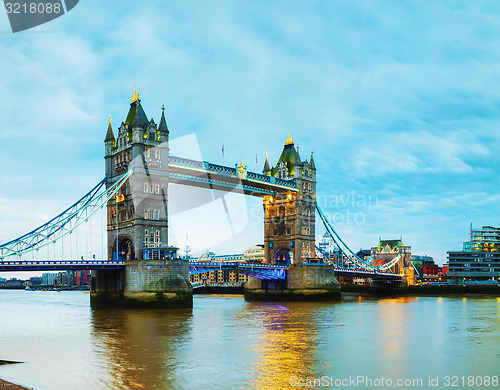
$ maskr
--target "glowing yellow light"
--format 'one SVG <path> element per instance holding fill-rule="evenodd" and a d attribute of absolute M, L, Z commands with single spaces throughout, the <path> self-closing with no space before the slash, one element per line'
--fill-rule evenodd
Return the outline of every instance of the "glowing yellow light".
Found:
<path fill-rule="evenodd" d="M 285 145 L 289 145 L 293 144 L 293 140 L 290 136 L 290 133 L 288 133 L 288 138 L 285 143 Z"/>
<path fill-rule="evenodd" d="M 134 88 L 134 94 L 132 98 L 132 103 L 137 102 L 135 101 L 139 100 L 139 92 L 138 94 L 135 86 Z"/>

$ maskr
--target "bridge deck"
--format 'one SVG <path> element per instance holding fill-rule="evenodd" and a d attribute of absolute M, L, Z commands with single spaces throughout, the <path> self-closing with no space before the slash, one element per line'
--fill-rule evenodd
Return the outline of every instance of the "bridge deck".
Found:
<path fill-rule="evenodd" d="M 190 270 L 190 274 L 197 274 L 207 272 L 211 272 L 219 270 L 234 270 L 249 274 L 253 273 L 260 275 L 255 277 L 262 278 L 261 274 L 267 274 L 269 279 L 284 279 L 284 272 L 289 267 L 285 266 L 268 265 L 232 262 L 207 262 L 203 263 L 197 262 L 191 262 L 189 266 Z M 401 276 L 397 274 L 381 272 L 369 271 L 357 269 L 341 268 L 337 267 L 333 269 L 335 275 L 352 276 L 383 280 L 400 280 Z M 303 266 L 318 266 L 318 264 L 309 264 Z M 283 274 L 276 272 L 269 272 L 272 271 L 277 271 L 281 270 Z"/>
<path fill-rule="evenodd" d="M 118 261 L 87 260 L 69 261 L 71 260 L 57 260 L 55 261 L 0 261 L 0 272 L 15 271 L 54 271 L 77 270 L 91 270 L 114 269 L 125 269 L 125 263 Z"/>
<path fill-rule="evenodd" d="M 77 270 L 125 269 L 125 263 L 121 261 L 83 260 L 72 261 L 67 260 L 54 260 L 50 261 L 0 261 L 0 272 L 15 271 L 54 271 Z M 191 262 L 189 265 L 190 275 L 221 270 L 233 270 L 247 274 L 262 279 L 286 279 L 286 274 L 287 266 L 282 266 L 234 262 Z M 384 280 L 401 280 L 400 275 L 396 274 L 344 268 L 334 268 L 335 275 L 349 276 L 353 276 Z M 306 265 L 313 267 L 316 265 Z"/>
<path fill-rule="evenodd" d="M 169 156 L 169 183 L 186 184 L 207 188 L 220 190 L 241 192 L 248 195 L 261 196 L 275 195 L 277 193 L 294 193 L 298 192 L 297 183 L 293 180 L 285 180 L 244 170 L 240 172 L 235 166 L 234 168 L 211 163 L 206 161 L 200 161 L 187 159 L 174 156 Z"/>

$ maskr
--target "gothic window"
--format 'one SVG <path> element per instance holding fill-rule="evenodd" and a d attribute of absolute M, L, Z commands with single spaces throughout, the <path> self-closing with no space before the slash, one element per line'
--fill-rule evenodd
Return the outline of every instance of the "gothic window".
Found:
<path fill-rule="evenodd" d="M 274 229 L 274 235 L 277 236 L 278 234 L 278 229 Z"/>
<path fill-rule="evenodd" d="M 155 220 L 159 220 L 160 216 L 160 214 L 159 210 L 154 210 L 154 218 Z"/>
<path fill-rule="evenodd" d="M 135 141 L 138 142 L 139 142 L 139 134 L 137 131 L 136 133 L 135 136 L 136 134 Z"/>
<path fill-rule="evenodd" d="M 147 246 L 149 238 L 149 233 L 148 229 L 145 229 L 145 237 L 144 235 L 145 239 L 144 239 L 146 246 Z"/>
<path fill-rule="evenodd" d="M 287 229 L 287 234 L 290 235 L 291 233 L 291 229 L 289 226 Z"/>
<path fill-rule="evenodd" d="M 149 186 L 148 183 L 144 183 L 144 192 L 147 193 L 148 191 Z"/>
<path fill-rule="evenodd" d="M 158 194 L 159 194 L 159 188 L 160 190 L 159 184 L 155 184 L 155 193 Z"/>
<path fill-rule="evenodd" d="M 150 157 L 150 153 L 149 149 L 145 151 L 145 157 L 148 158 Z"/>
<path fill-rule="evenodd" d="M 160 231 L 158 230 L 156 230 L 155 235 L 155 243 L 159 244 L 160 242 Z"/>
<path fill-rule="evenodd" d="M 156 160 L 160 159 L 160 153 L 158 149 L 155 149 L 155 159 L 158 159 Z"/>
<path fill-rule="evenodd" d="M 285 228 L 284 226 L 280 226 L 279 229 L 279 235 L 284 235 L 285 233 Z"/>
<path fill-rule="evenodd" d="M 311 183 L 308 183 L 308 190 L 311 190 Z"/>
<path fill-rule="evenodd" d="M 285 213 L 285 208 L 284 206 L 280 206 L 279 209 L 279 213 L 280 217 L 282 214 L 284 217 Z"/>

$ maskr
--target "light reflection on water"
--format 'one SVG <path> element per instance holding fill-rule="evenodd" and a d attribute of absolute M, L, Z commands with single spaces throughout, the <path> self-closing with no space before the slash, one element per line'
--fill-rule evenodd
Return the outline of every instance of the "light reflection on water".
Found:
<path fill-rule="evenodd" d="M 384 299 L 349 297 L 338 303 L 248 303 L 240 296 L 195 296 L 193 310 L 150 311 L 140 310 L 94 310 L 89 307 L 89 296 L 80 292 L 33 292 L 0 290 L 0 359 L 23 361 L 21 365 L 0 366 L 0 377 L 41 389 L 290 389 L 290 378 L 318 378 L 322 376 L 344 378 L 351 376 L 421 378 L 439 375 L 497 375 L 500 363 L 500 298 L 413 297 Z"/>

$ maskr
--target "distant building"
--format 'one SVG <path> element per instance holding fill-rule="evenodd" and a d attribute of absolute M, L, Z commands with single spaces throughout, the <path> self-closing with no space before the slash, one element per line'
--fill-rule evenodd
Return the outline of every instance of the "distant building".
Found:
<path fill-rule="evenodd" d="M 52 286 L 55 284 L 55 280 L 57 276 L 57 274 L 55 273 L 46 273 L 42 274 L 42 285 L 47 286 Z"/>
<path fill-rule="evenodd" d="M 423 281 L 434 281 L 439 280 L 442 276 L 446 275 L 447 270 L 440 267 L 435 263 L 433 257 L 425 255 L 412 255 L 411 258 L 412 264 L 415 271 L 415 275 L 416 279 Z"/>
<path fill-rule="evenodd" d="M 327 256 L 335 261 L 340 264 L 344 258 L 343 254 L 340 249 L 330 235 L 326 232 L 323 236 L 321 241 L 318 243 L 318 247 L 322 255 Z"/>
<path fill-rule="evenodd" d="M 86 270 L 82 270 L 80 271 L 74 271 L 75 273 L 75 284 L 78 286 L 89 284 L 90 276 L 90 271 Z"/>
<path fill-rule="evenodd" d="M 190 283 L 195 283 L 202 282 L 207 285 L 229 284 L 242 283 L 246 282 L 248 280 L 248 276 L 231 270 L 213 270 L 215 271 L 206 272 L 189 276 Z M 196 262 L 221 262 L 238 263 L 247 262 L 244 259 L 245 254 L 223 255 L 217 255 L 212 252 L 208 252 L 197 258 L 193 258 L 189 261 Z"/>
<path fill-rule="evenodd" d="M 473 229 L 471 225 L 470 232 L 470 240 L 463 243 L 463 251 L 451 251 L 447 252 L 449 265 L 448 277 L 458 279 L 466 279 L 482 280 L 496 278 L 500 279 L 500 228 L 496 228 L 491 226 L 484 226 L 480 229 Z"/>
<path fill-rule="evenodd" d="M 401 237 L 400 239 L 390 240 L 384 240 L 380 239 L 378 245 L 371 248 L 371 253 L 374 258 L 372 262 L 373 265 L 384 268 L 388 266 L 388 269 L 395 273 L 401 273 L 403 270 L 410 271 L 412 279 L 413 277 L 413 268 L 411 265 L 411 247 L 404 245 Z M 400 260 L 395 261 L 397 256 Z"/>
<path fill-rule="evenodd" d="M 257 262 L 261 263 L 265 261 L 265 256 L 264 245 L 256 245 L 248 248 L 244 253 L 243 257 L 244 261 L 249 262 Z"/>
<path fill-rule="evenodd" d="M 361 259 L 366 261 L 372 254 L 370 249 L 360 249 L 356 254 L 357 257 L 361 258 Z"/>

